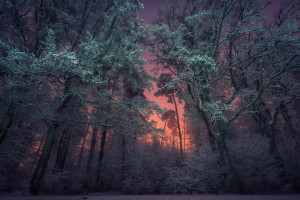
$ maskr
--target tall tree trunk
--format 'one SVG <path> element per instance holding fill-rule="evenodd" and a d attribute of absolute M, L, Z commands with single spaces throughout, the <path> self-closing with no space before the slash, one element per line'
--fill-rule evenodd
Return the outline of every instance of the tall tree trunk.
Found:
<path fill-rule="evenodd" d="M 36 168 L 35 169 L 33 176 L 30 183 L 30 187 L 29 189 L 31 194 L 37 195 L 39 192 L 40 187 L 44 174 L 46 168 L 51 154 L 53 145 L 54 145 L 55 137 L 57 134 L 58 130 L 57 130 L 59 125 L 58 120 L 64 109 L 66 107 L 72 96 L 69 92 L 70 92 L 70 79 L 67 79 L 66 84 L 64 91 L 64 95 L 62 99 L 61 98 L 61 102 L 55 112 L 55 119 L 48 123 L 48 129 L 46 139 L 41 156 L 40 157 Z"/>
<path fill-rule="evenodd" d="M 10 102 L 8 106 L 7 107 L 6 111 L 0 125 L 0 146 L 4 140 L 11 125 L 14 117 L 15 107 L 13 102 Z"/>
<path fill-rule="evenodd" d="M 208 135 L 210 144 L 212 151 L 216 151 L 216 143 L 214 138 L 212 134 L 208 129 L 207 132 L 208 130 Z"/>
<path fill-rule="evenodd" d="M 94 154 L 96 142 L 98 129 L 99 129 L 99 126 L 96 125 L 93 130 L 91 143 L 90 148 L 89 155 L 87 163 L 86 171 L 88 178 L 89 176 L 91 166 L 91 164 Z"/>
<path fill-rule="evenodd" d="M 32 163 L 35 164 L 40 155 L 40 152 L 42 147 L 44 143 L 44 139 L 46 138 L 42 137 L 42 139 L 40 141 L 39 146 L 36 152 Z"/>
<path fill-rule="evenodd" d="M 275 111 L 272 117 L 271 111 L 267 108 L 263 108 L 267 105 L 263 102 L 260 102 L 259 105 L 255 105 L 258 112 L 256 115 L 259 118 L 255 121 L 259 124 L 261 132 L 261 133 L 267 137 L 269 141 L 269 148 L 271 156 L 273 157 L 276 162 L 277 168 L 279 170 L 277 174 L 281 186 L 287 185 L 289 181 L 286 175 L 286 172 L 283 160 L 280 155 L 277 148 L 276 137 L 277 130 L 276 128 L 278 120 L 279 115 L 281 112 L 282 106 L 285 102 L 281 102 L 280 105 L 275 107 Z M 262 108 L 264 109 L 260 109 L 260 105 Z"/>
<path fill-rule="evenodd" d="M 180 147 L 180 151 L 181 155 L 183 154 L 182 139 L 182 135 L 181 130 L 179 117 L 177 105 L 174 92 L 172 92 L 173 99 L 175 108 L 177 123 L 179 137 Z"/>
<path fill-rule="evenodd" d="M 229 156 L 228 151 L 225 140 L 226 131 L 224 127 L 224 123 L 222 120 L 218 120 L 217 123 L 217 127 L 216 127 L 212 124 L 210 122 L 203 110 L 200 109 L 202 108 L 197 107 L 197 109 L 202 118 L 206 125 L 207 130 L 211 133 L 214 138 L 216 142 L 222 159 L 227 171 L 225 182 L 225 188 L 229 190 L 231 192 L 240 192 L 242 189 L 242 182 L 232 164 Z M 218 129 L 218 132 L 214 131 Z"/>
<path fill-rule="evenodd" d="M 292 118 L 289 114 L 288 109 L 285 103 L 283 102 L 281 102 L 280 107 L 280 112 L 284 120 L 288 126 L 291 133 L 292 133 L 292 134 L 294 138 L 297 134 L 297 132 L 295 128 L 294 127 L 293 123 Z"/>
<path fill-rule="evenodd" d="M 63 132 L 62 136 L 60 140 L 57 155 L 55 165 L 52 173 L 63 172 L 64 165 L 66 160 L 68 149 L 71 137 L 71 135 L 66 128 Z"/>
<path fill-rule="evenodd" d="M 52 122 L 52 123 L 48 125 L 48 130 L 45 143 L 43 148 L 42 153 L 39 159 L 37 166 L 35 170 L 32 178 L 30 184 L 30 189 L 29 189 L 31 194 L 37 195 L 39 192 L 40 187 L 42 180 L 44 174 L 50 157 L 53 145 L 54 145 L 55 137 L 57 130 L 58 125 L 57 124 Z"/>
<path fill-rule="evenodd" d="M 87 135 L 89 131 L 90 124 L 89 123 L 85 131 L 83 141 L 81 146 L 80 155 L 79 153 L 77 168 L 79 169 L 81 164 L 82 158 L 83 153 L 85 144 L 86 142 Z"/>
<path fill-rule="evenodd" d="M 173 134 L 172 135 L 172 145 L 173 151 L 175 148 L 175 138 Z"/>
<path fill-rule="evenodd" d="M 269 136 L 270 134 L 269 143 L 269 147 L 271 155 L 273 156 L 277 163 L 279 171 L 278 172 L 278 178 L 280 182 L 280 186 L 284 186 L 288 185 L 289 181 L 288 177 L 287 179 L 287 174 L 285 168 L 284 162 L 278 150 L 276 140 L 276 135 L 277 131 L 276 126 L 278 121 L 278 117 L 280 113 L 280 111 L 284 102 L 281 102 L 279 106 L 275 108 L 274 116 L 273 117 L 272 122 L 270 125 L 270 130 Z"/>
<path fill-rule="evenodd" d="M 164 134 L 166 134 L 166 128 L 167 120 L 165 120 L 164 126 L 163 131 L 164 129 Z M 161 139 L 161 141 L 160 145 L 163 146 L 163 139 Z"/>
<path fill-rule="evenodd" d="M 95 188 L 96 190 L 100 190 L 101 184 L 101 173 L 102 165 L 105 149 L 105 145 L 107 132 L 107 128 L 105 127 L 103 127 L 101 140 L 99 156 L 98 161 L 97 168 L 96 179 Z"/>
<path fill-rule="evenodd" d="M 217 126 L 216 126 L 212 123 L 210 121 L 206 114 L 201 108 L 200 104 L 199 97 L 195 96 L 193 92 L 192 91 L 192 87 L 188 83 L 188 91 L 190 95 L 195 102 L 197 111 L 200 115 L 205 124 L 208 131 L 213 137 L 214 139 L 217 143 L 223 162 L 227 169 L 227 178 L 225 179 L 229 180 L 229 188 L 231 192 L 240 192 L 243 184 L 236 171 L 233 167 L 231 162 L 229 156 L 225 141 L 225 137 L 227 129 L 226 130 L 224 124 L 226 123 L 222 120 L 217 121 Z M 206 95 L 202 97 L 202 100 L 209 102 L 209 97 L 207 93 Z M 218 132 L 215 131 L 217 130 Z"/>
<path fill-rule="evenodd" d="M 186 127 L 184 127 L 183 136 L 183 150 L 185 153 L 186 147 Z"/>
<path fill-rule="evenodd" d="M 126 139 L 124 134 L 121 135 L 122 139 L 121 155 L 121 181 L 124 182 L 125 180 L 125 167 L 126 151 Z"/>
<path fill-rule="evenodd" d="M 86 178 L 84 186 L 84 188 L 89 190 L 90 188 L 90 177 L 91 165 L 94 155 L 96 142 L 97 136 L 98 131 L 99 127 L 98 125 L 95 125 L 93 129 L 92 137 L 89 153 L 86 169 Z"/>

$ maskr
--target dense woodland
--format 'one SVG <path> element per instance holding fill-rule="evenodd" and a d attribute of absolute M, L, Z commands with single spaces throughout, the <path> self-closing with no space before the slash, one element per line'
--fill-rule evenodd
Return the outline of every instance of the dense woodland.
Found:
<path fill-rule="evenodd" d="M 161 9 L 152 24 L 144 24 L 138 13 L 144 6 L 139 0 L 0 0 L 0 193 L 20 192 L 24 194 L 55 193 L 119 192 L 136 194 L 167 193 L 287 193 L 300 192 L 300 69 L 300 49 L 299 30 L 300 4 L 299 0 L 273 1 L 245 0 L 169 0 L 167 7 Z M 149 89 L 157 96 L 166 97 L 174 109 L 162 109 L 145 94 Z M 153 58 L 155 77 L 151 76 L 145 71 L 143 54 L 146 50 Z M 165 125 L 164 130 L 158 127 L 152 116 L 157 114 Z M 184 114 L 179 113 L 179 104 L 184 105 Z"/>

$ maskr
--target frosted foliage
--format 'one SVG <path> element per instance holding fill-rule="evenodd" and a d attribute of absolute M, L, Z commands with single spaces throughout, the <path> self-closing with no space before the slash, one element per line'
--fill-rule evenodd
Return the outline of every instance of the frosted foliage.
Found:
<path fill-rule="evenodd" d="M 161 13 L 161 25 L 155 29 L 153 38 L 155 42 L 152 52 L 156 57 L 161 69 L 170 71 L 175 77 L 168 84 L 168 88 L 182 88 L 181 98 L 197 107 L 213 123 L 217 120 L 224 120 L 227 128 L 236 118 L 245 113 L 251 106 L 257 102 L 267 88 L 275 82 L 276 78 L 281 76 L 287 71 L 297 66 L 295 57 L 299 57 L 299 36 L 294 33 L 299 33 L 299 25 L 295 17 L 286 16 L 288 20 L 282 25 L 269 30 L 268 26 L 261 22 L 267 19 L 258 12 L 260 4 L 249 1 L 243 1 L 239 3 L 235 1 L 210 2 L 202 1 L 196 1 L 187 6 L 183 12 L 171 8 L 176 7 L 176 0 L 169 7 L 171 13 Z M 238 107 L 233 105 L 235 100 L 242 103 Z M 176 24 L 172 19 L 172 15 L 176 16 Z M 289 51 L 284 51 L 280 48 L 285 48 Z M 258 82 L 254 83 L 256 77 Z"/>
<path fill-rule="evenodd" d="M 153 162 L 152 160 L 150 161 L 150 159 L 143 159 L 145 160 L 138 160 L 134 162 L 131 166 L 130 171 L 127 173 L 130 173 L 130 176 L 125 180 L 124 185 L 125 188 L 128 192 L 133 193 L 142 194 L 149 193 L 153 193 L 153 189 L 151 181 L 151 177 L 149 176 L 150 174 L 146 171 L 149 170 L 148 165 L 149 163 L 147 162 Z M 148 157 L 149 158 L 149 155 L 147 155 Z"/>
<path fill-rule="evenodd" d="M 199 69 L 201 66 L 205 66 L 207 68 L 212 70 L 215 69 L 215 61 L 210 57 L 206 55 L 202 56 L 197 55 L 193 55 L 188 57 L 186 62 L 188 66 L 195 68 L 196 71 L 198 67 Z"/>
<path fill-rule="evenodd" d="M 154 132 L 157 130 L 153 126 L 155 122 L 151 121 L 150 117 L 154 110 L 158 110 L 157 105 L 152 102 L 149 102 L 144 99 L 140 97 L 134 97 L 134 98 L 123 101 L 118 102 L 112 105 L 112 109 L 119 111 L 117 113 L 111 112 L 107 114 L 105 120 L 107 120 L 106 124 L 112 125 L 114 131 L 119 132 L 126 136 L 135 135 L 140 135 L 147 134 L 150 132 Z M 140 118 L 142 116 L 144 120 Z"/>
<path fill-rule="evenodd" d="M 255 136 L 255 135 L 250 138 L 244 138 L 232 140 L 228 141 L 228 145 L 233 163 L 233 164 L 237 169 L 241 169 L 238 172 L 243 179 L 244 180 L 247 191 L 262 191 L 275 190 L 280 184 L 278 177 L 278 173 L 283 169 L 278 168 L 279 163 L 275 160 L 273 156 L 270 156 L 270 151 L 268 147 L 268 139 L 261 136 Z"/>
<path fill-rule="evenodd" d="M 28 64 L 31 67 L 34 59 L 34 56 L 25 52 L 22 52 L 14 48 L 9 46 L 8 44 L 1 42 L 0 41 L 1 55 L 0 59 L 1 65 L 5 66 L 8 70 L 14 74 L 25 74 L 29 72 L 28 68 Z"/>
<path fill-rule="evenodd" d="M 50 174 L 44 178 L 48 181 L 44 183 L 43 188 L 44 188 L 53 193 L 75 194 L 77 193 L 78 194 L 83 192 L 83 188 L 85 177 L 85 172 L 82 170 L 79 170 L 75 171 L 65 171 L 61 173 L 55 174 Z"/>
<path fill-rule="evenodd" d="M 222 103 L 221 101 L 215 101 L 215 102 L 208 103 L 210 102 L 205 102 L 201 108 L 206 112 L 207 112 L 212 121 L 221 120 L 227 120 L 225 116 L 222 114 L 226 111 L 230 111 L 234 110 L 235 106 L 232 104 L 227 105 Z"/>
<path fill-rule="evenodd" d="M 1 1 L 0 5 L 3 7 L 8 7 L 9 8 L 13 6 L 11 2 L 11 0 L 4 0 L 2 1 Z"/>
<path fill-rule="evenodd" d="M 7 44 L 1 43 L 1 47 L 6 47 L 6 56 L 1 56 L 1 63 L 9 69 L 13 74 L 18 75 L 22 75 L 29 74 L 36 75 L 41 74 L 49 70 L 57 70 L 65 72 L 69 72 L 75 74 L 82 75 L 80 69 L 78 66 L 78 61 L 74 52 L 70 52 L 68 49 L 63 49 L 60 51 L 57 50 L 54 42 L 54 34 L 52 30 L 48 30 L 48 35 L 45 44 L 48 51 L 43 54 L 40 58 L 35 57 L 34 55 L 23 51 L 19 51 L 18 49 L 10 47 L 9 48 Z"/>
<path fill-rule="evenodd" d="M 186 17 L 185 20 L 188 24 L 189 25 L 193 26 L 197 26 L 197 24 L 200 28 L 200 24 L 201 25 L 205 23 L 205 19 L 211 15 L 212 15 L 212 12 L 207 10 L 203 10 L 205 11 L 201 11 L 196 14 L 195 14 L 191 16 Z"/>
<path fill-rule="evenodd" d="M 61 70 L 82 76 L 85 74 L 83 72 L 82 74 L 80 68 L 75 67 L 78 63 L 78 61 L 76 57 L 74 52 L 70 52 L 67 50 L 62 50 L 64 51 L 54 52 L 49 52 L 43 57 L 40 60 L 42 66 L 46 66 L 50 68 L 51 69 L 57 70 Z"/>
<path fill-rule="evenodd" d="M 169 0 L 166 8 L 162 9 L 154 23 L 146 25 L 139 18 L 139 11 L 144 5 L 136 0 L 1 0 L 0 5 L 0 116 L 0 180 L 0 192 L 24 192 L 24 198 L 45 198 L 26 196 L 30 193 L 84 194 L 95 192 L 97 196 L 63 197 L 69 199 L 97 199 L 116 198 L 98 193 L 107 192 L 142 194 L 256 193 L 299 192 L 299 187 L 299 108 L 299 11 L 300 1 L 280 1 L 288 7 L 277 7 L 277 3 L 270 5 L 276 7 L 277 13 L 271 16 L 263 15 L 269 8 L 264 0 Z M 154 102 L 149 102 L 151 83 L 157 84 L 155 96 L 165 96 L 179 114 L 178 124 L 175 111 L 162 109 Z M 143 56 L 152 58 L 155 77 L 147 73 Z M 181 197 L 166 196 L 166 199 L 193 199 L 193 195 Z M 140 197 L 116 195 L 118 199 L 135 199 Z M 200 200 L 210 198 L 194 195 Z M 154 195 L 151 199 L 164 199 Z M 232 197 L 220 195 L 219 199 Z M 165 132 L 156 126 L 164 127 Z M 147 195 L 141 199 L 149 199 Z"/>
<path fill-rule="evenodd" d="M 194 152 L 191 156 L 186 159 L 183 167 L 171 170 L 169 179 L 167 181 L 167 188 L 174 193 L 183 193 L 187 194 L 207 192 L 222 192 L 223 188 L 222 184 L 224 178 L 225 170 L 222 166 L 220 158 L 218 152 L 212 152 L 209 148 L 203 146 L 198 152 Z"/>
<path fill-rule="evenodd" d="M 107 136 L 106 141 L 113 149 L 120 150 L 120 142 L 114 139 L 115 145 L 110 145 L 111 139 L 122 136 L 127 137 L 129 141 L 135 137 L 135 145 L 142 134 L 160 135 L 154 123 L 150 118 L 155 111 L 161 111 L 159 107 L 153 102 L 148 101 L 144 94 L 144 90 L 150 87 L 150 77 L 143 68 L 145 62 L 142 55 L 144 48 L 143 42 L 149 33 L 139 23 L 138 11 L 143 5 L 135 0 L 98 1 L 62 0 L 38 1 L 23 1 L 4 1 L 0 3 L 6 8 L 0 8 L 1 19 L 5 18 L 4 25 L 9 22 L 6 18 L 13 19 L 8 29 L 15 34 L 11 34 L 8 41 L 1 33 L 0 52 L 0 67 L 1 120 L 4 115 L 4 130 L 1 122 L 1 143 L 3 137 L 11 137 L 12 128 L 18 127 L 18 135 L 24 135 L 20 123 L 24 122 L 27 128 L 23 130 L 33 133 L 32 140 L 39 141 L 40 145 L 33 144 L 27 145 L 26 152 L 32 154 L 29 159 L 23 156 L 14 168 L 25 172 L 25 167 L 30 166 L 31 170 L 26 168 L 33 181 L 27 176 L 26 191 L 30 187 L 30 192 L 42 190 L 51 192 L 68 193 L 82 192 L 88 182 L 91 189 L 95 181 L 93 177 L 105 177 L 100 167 L 105 165 L 100 158 L 98 146 L 103 145 L 105 138 L 97 137 L 95 154 L 89 153 L 93 141 L 84 142 L 80 150 L 81 142 L 91 139 L 89 130 L 99 128 L 98 135 L 103 134 L 103 129 L 107 130 Z M 148 174 L 139 183 L 144 185 L 137 189 L 145 193 L 153 188 L 153 182 Z M 5 177 L 5 184 L 9 182 L 10 174 L 5 174 L 6 170 L 1 167 L 0 171 Z M 89 164 L 91 168 L 91 184 L 85 171 Z M 28 3 L 29 11 L 20 6 L 15 2 Z M 130 142 L 124 148 L 126 152 L 131 150 Z M 11 144 L 11 148 L 20 148 L 20 144 Z M 90 154 L 93 158 L 90 164 L 86 162 Z M 79 170 L 75 167 L 77 160 L 81 165 Z M 137 164 L 137 168 L 148 168 L 142 164 Z M 34 127 L 29 121 L 42 127 Z M 6 2 L 14 4 L 11 8 Z M 9 158 L 4 160 L 9 163 Z M 146 162 L 151 164 L 151 159 Z M 12 98 L 13 94 L 18 98 Z M 16 125 L 10 128 L 10 124 Z M 5 36 L 10 34 L 6 31 Z"/>
<path fill-rule="evenodd" d="M 84 79 L 93 83 L 101 83 L 101 77 L 102 71 L 109 67 L 113 73 L 114 72 L 120 70 L 124 67 L 128 67 L 130 73 L 137 70 L 137 71 L 141 72 L 143 71 L 141 67 L 145 62 L 141 55 L 143 49 L 135 41 L 136 39 L 134 33 L 130 36 L 123 35 L 121 34 L 117 37 L 111 37 L 110 39 L 103 42 L 101 41 L 95 40 L 89 35 L 86 42 L 82 43 L 80 47 L 81 47 L 80 61 L 81 66 L 84 66 L 82 70 L 83 70 L 85 75 Z M 124 80 L 125 74 L 119 74 L 119 79 Z M 137 75 L 141 75 L 141 73 L 137 73 Z M 97 74 L 94 73 L 97 72 Z"/>
<path fill-rule="evenodd" d="M 169 170 L 173 167 L 172 165 L 174 161 L 175 154 L 172 156 L 168 156 L 161 151 L 157 151 L 152 147 L 145 145 L 144 147 L 140 146 L 139 152 L 130 154 L 128 158 L 128 169 L 126 177 L 128 178 L 124 181 L 123 190 L 126 192 L 137 194 L 143 194 L 160 193 L 165 192 L 165 180 L 169 175 Z"/>

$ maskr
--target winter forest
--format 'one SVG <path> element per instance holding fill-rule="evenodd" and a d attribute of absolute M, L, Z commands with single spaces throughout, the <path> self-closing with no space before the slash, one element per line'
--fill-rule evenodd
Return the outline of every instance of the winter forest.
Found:
<path fill-rule="evenodd" d="M 143 3 L 148 0 L 0 0 L 0 193 L 45 194 L 81 194 L 93 192 L 118 192 L 122 194 L 212 194 L 236 193 L 249 194 L 300 193 L 300 0 L 165 0 L 165 5 L 155 12 L 151 23 L 146 22 L 139 16 L 146 8 Z"/>

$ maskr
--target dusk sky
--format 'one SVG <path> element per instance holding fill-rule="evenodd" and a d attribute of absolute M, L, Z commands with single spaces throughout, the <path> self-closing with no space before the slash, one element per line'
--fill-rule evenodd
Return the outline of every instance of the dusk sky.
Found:
<path fill-rule="evenodd" d="M 145 23 L 150 23 L 156 18 L 158 9 L 159 9 L 167 5 L 167 1 L 169 0 L 141 0 L 141 1 L 144 5 L 144 10 L 142 11 L 140 11 L 140 18 L 144 20 Z"/>
<path fill-rule="evenodd" d="M 300 0 L 68 0 L 1 0 L 0 6 L 0 200 L 59 199 L 123 199 L 140 200 L 144 199 L 179 200 L 229 199 L 290 200 L 300 199 L 300 44 Z M 142 3 L 145 9 L 138 9 Z"/>
<path fill-rule="evenodd" d="M 141 0 L 141 1 L 144 5 L 144 10 L 139 11 L 140 17 L 139 15 L 140 19 L 143 19 L 144 23 L 147 24 L 153 22 L 158 15 L 158 10 L 166 6 L 168 1 L 169 0 Z M 167 103 L 167 98 L 165 97 L 159 96 L 161 97 L 155 97 L 154 94 L 157 89 L 156 85 L 157 84 L 153 83 L 153 89 L 150 93 L 147 91 L 145 92 L 147 97 L 151 100 L 156 102 L 161 108 L 171 109 L 174 110 L 174 105 L 170 103 Z M 277 0 L 273 0 L 273 3 L 266 8 L 265 12 L 268 16 L 269 17 L 274 15 L 276 9 L 277 10 L 279 6 L 279 1 Z M 150 63 L 150 60 L 153 59 L 147 50 L 144 54 L 144 57 L 147 62 L 147 63 L 144 67 L 146 71 L 152 75 L 154 74 L 151 71 L 155 65 Z M 179 106 L 179 113 L 181 117 L 181 121 L 183 120 L 183 116 L 182 115 L 184 111 L 183 110 L 183 104 L 178 104 Z M 158 125 L 161 129 L 163 127 L 163 123 L 157 118 L 159 117 L 155 117 L 155 120 L 158 121 Z M 182 1 L 184 0 L 180 0 L 178 1 Z"/>
<path fill-rule="evenodd" d="M 144 10 L 139 11 L 140 15 L 140 19 L 143 19 L 144 23 L 150 23 L 157 17 L 158 11 L 161 8 L 165 7 L 167 4 L 168 0 L 141 0 L 141 1 L 144 5 Z M 156 85 L 157 84 L 153 83 L 153 89 L 150 93 L 146 90 L 146 96 L 151 100 L 156 102 L 160 107 L 174 110 L 174 104 L 168 103 L 167 102 L 167 98 L 165 97 L 155 97 L 154 94 L 157 89 Z M 147 63 L 144 67 L 148 73 L 152 74 L 151 71 L 155 65 L 150 63 L 151 57 L 148 52 L 144 52 L 144 57 L 147 62 Z M 163 128 L 163 123 L 159 120 L 157 116 L 153 117 L 158 123 L 159 128 Z M 181 117 L 183 113 L 183 104 L 179 104 L 179 110 Z"/>

